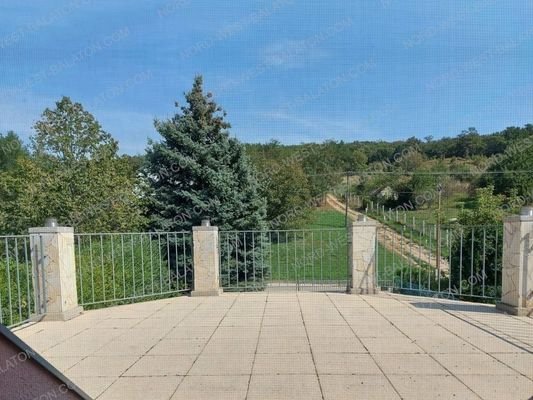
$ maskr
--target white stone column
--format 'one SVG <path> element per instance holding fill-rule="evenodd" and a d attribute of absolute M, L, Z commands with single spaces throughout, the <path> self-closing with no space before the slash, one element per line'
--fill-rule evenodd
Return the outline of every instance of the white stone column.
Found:
<path fill-rule="evenodd" d="M 74 236 L 72 227 L 38 227 L 29 229 L 34 282 L 36 301 L 41 298 L 41 312 L 45 311 L 44 320 L 68 320 L 80 314 L 84 310 L 78 304 L 74 248 Z"/>
<path fill-rule="evenodd" d="M 502 295 L 501 302 L 497 303 L 497 308 L 502 311 L 515 315 L 533 315 L 533 208 L 529 207 L 524 207 L 520 216 L 512 216 L 505 219 L 504 224 L 504 230 L 502 264 Z"/>
<path fill-rule="evenodd" d="M 355 294 L 373 294 L 377 292 L 376 281 L 375 264 L 377 228 L 377 223 L 374 221 L 368 221 L 365 219 L 359 221 L 353 222 L 348 226 L 349 255 L 349 268 L 350 276 L 348 292 Z"/>
<path fill-rule="evenodd" d="M 219 236 L 218 227 L 210 226 L 198 226 L 193 228 L 193 257 L 194 279 L 194 287 L 191 296 L 218 296 L 223 292 L 220 287 L 219 256 Z"/>

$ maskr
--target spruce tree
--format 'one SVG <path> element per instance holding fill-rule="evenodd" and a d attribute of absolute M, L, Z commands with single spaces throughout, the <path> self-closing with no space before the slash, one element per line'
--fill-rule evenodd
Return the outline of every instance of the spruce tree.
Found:
<path fill-rule="evenodd" d="M 191 92 L 185 93 L 186 105 L 181 107 L 176 103 L 179 110 L 171 119 L 155 122 L 156 129 L 162 137 L 162 141 L 149 143 L 145 173 L 148 183 L 148 199 L 152 229 L 165 232 L 189 231 L 207 217 L 222 231 L 265 230 L 266 203 L 259 193 L 259 186 L 253 169 L 242 144 L 229 136 L 230 124 L 224 120 L 225 114 L 212 98 L 211 93 L 203 94 L 202 76 L 196 76 Z M 266 276 L 262 268 L 252 271 L 253 260 L 248 255 L 260 256 L 261 241 L 243 243 L 240 239 L 236 244 L 222 250 L 223 268 L 227 268 L 226 276 L 238 281 L 245 280 L 255 281 L 255 274 Z M 243 261 L 246 256 L 246 269 Z M 240 272 L 236 274 L 237 266 Z"/>

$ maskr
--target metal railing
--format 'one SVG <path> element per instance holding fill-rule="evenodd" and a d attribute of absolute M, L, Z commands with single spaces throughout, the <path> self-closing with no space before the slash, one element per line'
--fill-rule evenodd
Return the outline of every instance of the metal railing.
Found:
<path fill-rule="evenodd" d="M 170 296 L 190 290 L 192 286 L 192 232 L 153 232 L 151 233 L 97 233 L 75 234 L 75 253 L 78 299 L 79 304 L 83 306 L 109 305 L 161 296 Z"/>
<path fill-rule="evenodd" d="M 39 299 L 40 293 L 44 293 L 44 282 L 39 279 L 42 275 L 37 269 L 42 267 L 42 259 L 35 267 L 37 273 L 33 273 L 34 267 L 32 263 L 32 250 L 29 235 L 15 235 L 11 236 L 0 236 L 0 323 L 9 327 L 14 327 L 32 320 L 44 312 L 45 302 Z M 36 241 L 35 246 L 42 246 L 42 241 Z M 33 290 L 37 286 L 41 290 Z"/>
<path fill-rule="evenodd" d="M 322 291 L 328 290 L 345 291 L 347 287 L 347 229 L 304 230 L 239 231 L 220 231 L 220 270 L 221 284 L 224 290 L 249 291 L 279 288 Z"/>
<path fill-rule="evenodd" d="M 465 226 L 457 225 L 426 225 L 422 231 L 403 226 L 400 231 L 384 226 L 378 228 L 376 248 L 377 278 L 378 286 L 394 290 L 401 293 L 469 300 L 486 301 L 492 302 L 501 298 L 501 278 L 503 242 L 503 226 Z"/>

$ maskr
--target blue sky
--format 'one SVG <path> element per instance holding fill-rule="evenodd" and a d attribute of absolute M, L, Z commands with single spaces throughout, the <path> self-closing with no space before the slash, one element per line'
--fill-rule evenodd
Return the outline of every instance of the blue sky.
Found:
<path fill-rule="evenodd" d="M 152 119 L 172 116 L 175 101 L 183 102 L 183 92 L 190 88 L 194 75 L 203 74 L 205 86 L 227 112 L 233 135 L 246 142 L 264 142 L 273 138 L 287 144 L 327 140 L 393 140 L 416 136 L 453 136 L 472 125 L 485 134 L 513 125 L 533 124 L 533 3 L 527 0 L 439 1 L 417 0 L 320 0 L 235 0 L 228 2 L 189 0 L 128 1 L 81 0 L 26 2 L 3 0 L 0 4 L 0 133 L 12 129 L 27 139 L 44 108 L 51 107 L 64 94 L 83 104 L 120 143 L 121 153 L 143 153 L 148 137 L 158 139 Z"/>

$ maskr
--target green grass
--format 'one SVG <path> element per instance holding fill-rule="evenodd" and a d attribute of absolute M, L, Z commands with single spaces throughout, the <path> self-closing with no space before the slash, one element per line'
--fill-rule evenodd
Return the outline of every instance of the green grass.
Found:
<path fill-rule="evenodd" d="M 311 222 L 303 228 L 305 233 L 296 234 L 296 238 L 273 246 L 270 254 L 273 258 L 271 281 L 296 281 L 297 276 L 300 281 L 341 281 L 347 279 L 348 265 L 347 232 L 345 226 L 345 217 L 343 213 L 327 208 L 318 208 L 312 211 Z M 378 275 L 381 282 L 393 281 L 395 272 L 409 267 L 409 263 L 397 254 L 387 249 L 382 245 L 378 243 L 378 256 L 377 261 Z M 276 259 L 279 253 L 280 259 Z M 289 237 L 295 233 L 291 232 Z"/>
<path fill-rule="evenodd" d="M 190 252 L 190 235 L 186 235 L 184 245 L 181 241 L 182 237 L 178 235 L 180 247 L 171 246 L 167 248 L 165 235 L 135 234 L 136 235 L 122 234 L 103 235 L 96 234 L 92 235 L 77 236 L 75 246 L 76 254 L 78 302 L 88 308 L 96 308 L 104 306 L 123 304 L 138 300 L 151 300 L 162 296 L 169 297 L 191 286 L 191 278 L 183 276 L 183 245 L 187 254 L 185 263 L 189 269 L 191 261 Z M 173 266 L 169 264 L 167 254 L 173 252 L 178 254 L 178 265 L 181 276 L 176 275 Z M 174 239 L 172 233 L 170 239 Z"/>

